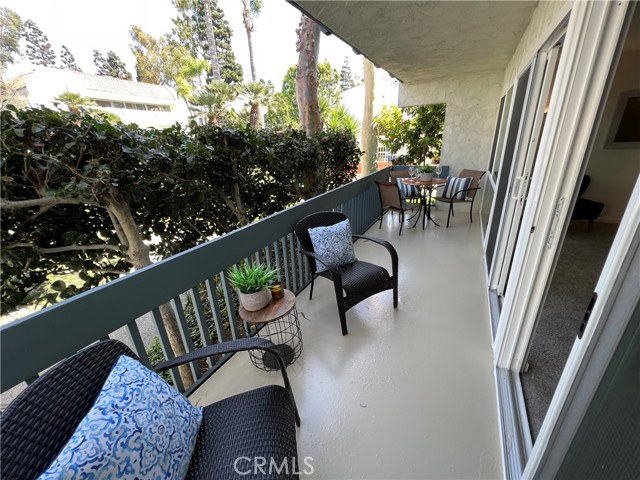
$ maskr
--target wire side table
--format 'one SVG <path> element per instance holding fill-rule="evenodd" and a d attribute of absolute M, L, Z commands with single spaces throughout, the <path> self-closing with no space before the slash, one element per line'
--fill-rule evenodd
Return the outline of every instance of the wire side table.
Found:
<path fill-rule="evenodd" d="M 255 335 L 270 340 L 278 347 L 287 365 L 294 363 L 302 352 L 303 346 L 295 295 L 290 291 L 285 289 L 283 298 L 276 300 L 272 299 L 266 307 L 257 311 L 250 312 L 239 306 L 239 317 L 248 324 L 257 326 L 264 325 Z M 273 354 L 269 352 L 250 350 L 249 355 L 252 362 L 256 367 L 266 371 L 279 369 L 277 360 Z"/>

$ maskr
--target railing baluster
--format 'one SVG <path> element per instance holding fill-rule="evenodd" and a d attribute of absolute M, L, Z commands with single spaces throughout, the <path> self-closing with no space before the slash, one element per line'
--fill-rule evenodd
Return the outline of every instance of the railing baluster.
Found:
<path fill-rule="evenodd" d="M 217 339 L 219 343 L 226 341 L 226 337 L 222 321 L 222 314 L 219 307 L 218 297 L 217 295 L 215 281 L 211 279 L 207 279 L 205 283 L 207 290 L 208 300 L 212 310 L 213 319 L 217 335 Z"/>
<path fill-rule="evenodd" d="M 305 283 L 305 277 L 304 273 L 305 267 L 305 262 L 302 254 L 301 253 L 301 246 L 296 236 L 292 234 L 292 237 L 295 249 L 297 262 L 298 284 L 298 288 L 295 293 L 298 293 L 302 289 Z"/>
<path fill-rule="evenodd" d="M 190 334 L 190 330 L 187 322 L 183 307 L 182 302 L 180 297 L 176 297 L 171 300 L 172 306 L 176 315 L 181 336 L 183 344 L 187 353 L 194 351 L 195 347 Z M 190 362 L 189 364 L 193 374 L 194 380 L 198 378 L 203 374 L 197 362 Z"/>
<path fill-rule="evenodd" d="M 291 261 L 292 276 L 293 282 L 293 287 L 292 291 L 297 293 L 298 289 L 298 285 L 297 258 L 295 251 L 295 241 L 292 233 L 287 236 L 288 241 Z"/>
<path fill-rule="evenodd" d="M 134 346 L 134 350 L 138 357 L 139 357 L 143 364 L 149 367 L 150 363 L 138 326 L 135 320 L 127 324 L 127 330 Z"/>
<path fill-rule="evenodd" d="M 289 268 L 289 263 L 287 250 L 286 237 L 283 237 L 280 239 L 282 251 L 283 265 L 285 273 L 285 284 L 287 289 L 291 290 L 291 276 Z"/>
<path fill-rule="evenodd" d="M 277 268 L 280 279 L 283 284 L 286 284 L 280 252 L 280 243 L 277 239 L 273 244 L 273 249 L 275 257 L 276 268 Z"/>
<path fill-rule="evenodd" d="M 152 310 L 152 317 L 156 326 L 161 346 L 165 359 L 169 360 L 175 358 L 164 324 L 159 308 L 157 307 Z M 169 370 L 174 384 L 180 393 L 185 391 L 177 366 Z"/>
<path fill-rule="evenodd" d="M 376 221 L 379 201 L 373 180 L 386 177 L 389 169 L 373 174 L 291 208 L 247 227 L 223 236 L 194 250 L 162 261 L 163 266 L 154 266 L 144 269 L 118 281 L 96 288 L 94 292 L 68 300 L 57 306 L 31 316 L 50 321 L 61 331 L 69 330 L 80 312 L 92 312 L 97 321 L 75 326 L 77 335 L 86 344 L 109 337 L 109 333 L 125 326 L 130 318 L 138 318 L 150 311 L 158 332 L 161 347 L 167 359 L 175 357 L 159 310 L 168 302 L 173 302 L 185 345 L 190 351 L 188 326 L 184 314 L 184 305 L 179 299 L 186 293 L 192 300 L 197 325 L 204 344 L 212 343 L 213 329 L 197 285 L 205 281 L 216 335 L 219 341 L 238 338 L 241 330 L 237 321 L 236 302 L 225 275 L 230 261 L 225 259 L 244 258 L 248 263 L 263 262 L 278 270 L 283 285 L 289 290 L 298 291 L 311 280 L 311 274 L 307 259 L 300 252 L 300 245 L 290 228 L 297 220 L 315 211 L 333 210 L 347 214 L 351 221 L 354 233 L 362 233 Z M 3 355 L 2 389 L 5 390 L 49 367 L 51 363 L 71 354 L 77 346 L 61 337 L 51 354 L 33 355 L 27 361 L 19 362 L 9 368 L 4 360 L 12 355 Z M 31 341 L 36 345 L 47 345 L 51 341 L 38 330 L 33 334 L 19 324 L 2 326 L 2 350 L 20 356 L 18 346 L 23 341 Z M 134 346 L 143 362 L 145 353 L 138 324 L 132 324 L 128 331 Z M 177 367 L 169 371 L 177 388 L 185 391 Z M 144 285 L 157 285 L 142 298 L 136 298 L 135 293 Z M 266 236 L 271 237 L 275 233 L 278 239 L 267 245 L 261 239 Z M 230 329 L 223 324 L 228 315 L 229 319 Z M 223 279 L 218 283 L 217 274 Z M 222 293 L 216 291 L 221 285 Z"/>
<path fill-rule="evenodd" d="M 240 338 L 235 309 L 235 306 L 231 289 L 231 288 L 225 275 L 223 271 L 220 275 L 221 281 L 221 285 L 223 290 L 229 322 L 231 334 L 233 340 Z"/>
<path fill-rule="evenodd" d="M 190 296 L 193 304 L 196 320 L 203 346 L 208 346 L 212 344 L 204 310 L 200 297 L 199 288 L 196 286 L 189 291 Z M 207 358 L 207 362 L 210 368 L 213 364 L 211 358 Z"/>

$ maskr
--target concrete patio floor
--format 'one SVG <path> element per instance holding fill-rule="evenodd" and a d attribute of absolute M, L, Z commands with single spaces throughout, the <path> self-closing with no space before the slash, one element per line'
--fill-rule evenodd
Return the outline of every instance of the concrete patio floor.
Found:
<path fill-rule="evenodd" d="M 503 478 L 490 328 L 479 221 L 469 225 L 467 214 L 461 212 L 446 230 L 446 209 L 441 208 L 433 214 L 443 227 L 428 226 L 425 230 L 405 228 L 399 237 L 397 216 L 386 215 L 381 230 L 375 225 L 366 234 L 391 241 L 399 253 L 399 307 L 393 310 L 391 291 L 379 294 L 359 304 L 347 313 L 349 335 L 342 337 L 332 283 L 322 278 L 317 280 L 313 300 L 308 301 L 308 288 L 297 297 L 304 346 L 302 355 L 288 370 L 302 421 L 297 433 L 299 461 L 307 457 L 314 470 L 310 478 L 342 479 L 353 478 L 417 478 L 432 479 Z M 282 382 L 279 372 L 264 372 L 252 366 L 246 353 L 236 356 L 190 397 L 194 404 L 205 405 L 230 395 L 262 385 Z M 355 248 L 358 258 L 391 267 L 388 256 L 383 248 L 371 242 L 358 241 Z"/>

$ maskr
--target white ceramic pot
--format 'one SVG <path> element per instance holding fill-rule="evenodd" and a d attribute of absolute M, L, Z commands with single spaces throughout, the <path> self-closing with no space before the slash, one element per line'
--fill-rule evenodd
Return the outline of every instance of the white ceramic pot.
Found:
<path fill-rule="evenodd" d="M 420 173 L 419 176 L 419 180 L 424 181 L 432 181 L 433 177 L 433 173 Z"/>
<path fill-rule="evenodd" d="M 269 289 L 264 289 L 258 292 L 246 294 L 238 291 L 238 295 L 241 303 L 244 308 L 248 311 L 256 311 L 261 309 L 265 307 L 269 304 L 271 297 L 271 293 Z"/>

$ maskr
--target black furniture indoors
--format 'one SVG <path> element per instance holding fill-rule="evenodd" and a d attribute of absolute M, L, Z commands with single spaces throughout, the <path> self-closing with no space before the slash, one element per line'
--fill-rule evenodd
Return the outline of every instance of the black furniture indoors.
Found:
<path fill-rule="evenodd" d="M 588 175 L 584 175 L 582 181 L 577 199 L 572 213 L 571 220 L 588 220 L 588 233 L 592 230 L 594 221 L 598 218 L 602 211 L 605 204 L 603 203 L 583 198 L 581 198 L 590 184 L 592 178 Z"/>
<path fill-rule="evenodd" d="M 319 275 L 333 281 L 343 335 L 347 335 L 346 311 L 367 298 L 380 292 L 391 289 L 393 290 L 393 307 L 397 308 L 398 298 L 398 258 L 396 250 L 389 242 L 376 238 L 359 235 L 352 235 L 353 239 L 366 239 L 379 244 L 386 248 L 391 257 L 392 265 L 392 275 L 383 267 L 363 261 L 357 261 L 351 264 L 336 266 L 325 260 L 315 253 L 308 230 L 317 227 L 334 225 L 348 219 L 343 213 L 329 211 L 314 213 L 304 218 L 297 223 L 294 231 L 303 248 L 302 252 L 308 259 L 312 276 L 309 299 L 312 299 L 315 276 Z M 317 262 L 324 264 L 328 269 L 317 274 Z"/>
<path fill-rule="evenodd" d="M 1 438 L 1 477 L 8 479 L 35 479 L 47 469 L 65 445 L 82 419 L 92 407 L 112 367 L 121 355 L 138 358 L 127 346 L 116 340 L 107 340 L 90 346 L 54 366 L 23 391 L 8 407 L 0 418 Z M 234 461 L 240 456 L 274 458 L 281 464 L 283 459 L 297 458 L 296 429 L 299 419 L 292 392 L 282 358 L 272 342 L 254 337 L 212 345 L 158 365 L 156 372 L 198 359 L 220 354 L 255 349 L 271 352 L 280 362 L 285 387 L 271 385 L 235 395 L 205 407 L 201 424 L 187 474 L 187 479 L 237 478 L 238 474 L 234 470 Z M 298 478 L 294 472 L 289 476 L 283 475 L 278 478 Z"/>

